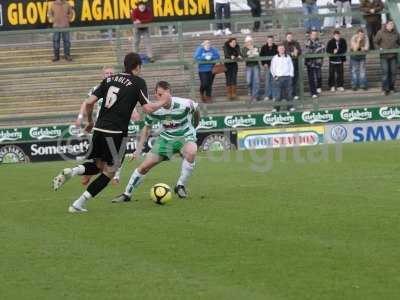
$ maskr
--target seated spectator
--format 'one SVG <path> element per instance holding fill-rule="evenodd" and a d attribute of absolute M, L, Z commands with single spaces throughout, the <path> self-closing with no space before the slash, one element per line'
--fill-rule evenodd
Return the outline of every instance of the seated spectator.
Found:
<path fill-rule="evenodd" d="M 309 33 L 313 30 L 320 32 L 321 30 L 321 21 L 318 17 L 312 16 L 314 17 L 307 17 L 308 15 L 317 14 L 318 14 L 317 0 L 302 0 L 302 4 L 303 10 L 305 17 L 304 26 L 306 30 L 307 33 Z"/>
<path fill-rule="evenodd" d="M 237 84 L 238 62 L 226 62 L 225 64 L 226 70 L 225 74 L 226 78 L 226 83 L 227 93 L 229 100 L 234 100 L 237 96 Z M 236 38 L 230 38 L 224 44 L 223 48 L 225 59 L 238 60 L 242 59 L 240 48 L 237 42 Z"/>
<path fill-rule="evenodd" d="M 280 44 L 277 49 L 278 53 L 272 58 L 271 65 L 271 73 L 273 78 L 274 94 L 274 100 L 279 103 L 282 99 L 286 99 L 288 101 L 293 101 L 292 94 L 293 96 L 292 87 L 292 83 L 294 75 L 294 69 L 292 61 L 290 55 L 286 53 L 285 48 L 283 44 Z M 288 105 L 286 110 L 294 111 L 293 105 Z M 274 106 L 274 111 L 280 111 L 280 105 Z"/>
<path fill-rule="evenodd" d="M 293 88 L 293 99 L 296 100 L 298 99 L 299 91 L 298 83 L 299 71 L 299 67 L 298 58 L 301 54 L 302 52 L 300 44 L 295 40 L 293 38 L 293 34 L 289 31 L 286 35 L 286 39 L 283 43 L 284 46 L 287 54 L 291 56 L 294 68 L 294 74 L 292 86 Z"/>
<path fill-rule="evenodd" d="M 261 5 L 261 1 L 259 0 L 247 0 L 247 4 L 250 8 L 252 17 L 261 17 L 262 10 Z M 255 21 L 254 23 L 253 30 L 254 32 L 258 32 L 260 28 L 260 21 Z"/>
<path fill-rule="evenodd" d="M 308 75 L 310 91 L 312 98 L 317 98 L 320 93 L 321 95 L 322 79 L 321 70 L 323 62 L 323 57 L 319 58 L 306 58 L 305 63 L 307 67 L 307 71 Z M 324 53 L 324 45 L 320 41 L 318 37 L 318 32 L 313 30 L 310 34 L 310 38 L 306 41 L 305 48 L 305 54 L 317 54 Z"/>
<path fill-rule="evenodd" d="M 384 95 L 389 95 L 390 91 L 396 92 L 395 85 L 397 69 L 397 61 L 398 57 L 397 53 L 386 53 L 380 55 L 382 71 L 383 75 L 382 82 L 382 88 L 384 92 Z M 394 22 L 390 19 L 384 26 L 376 35 L 374 39 L 375 46 L 381 50 L 388 49 L 398 49 L 400 46 L 400 37 L 397 31 L 394 26 Z"/>
<path fill-rule="evenodd" d="M 258 61 L 246 61 L 246 79 L 249 91 L 250 101 L 251 102 L 257 101 L 258 94 L 259 90 L 259 86 L 260 70 Z M 243 57 L 246 59 L 253 59 L 259 57 L 259 50 L 254 44 L 253 38 L 250 36 L 246 36 L 245 41 L 245 45 L 243 48 Z"/>
<path fill-rule="evenodd" d="M 224 19 L 228 19 L 231 17 L 230 12 L 230 1 L 232 0 L 215 0 L 216 6 L 215 8 L 216 12 L 216 19 L 220 20 Z M 231 35 L 232 33 L 230 30 L 230 26 L 231 26 L 229 22 L 225 22 L 227 23 L 217 23 L 217 30 L 214 35 L 222 35 L 223 33 L 226 35 Z"/>
<path fill-rule="evenodd" d="M 271 57 L 271 58 L 262 61 L 261 63 L 265 70 L 265 83 L 264 96 L 264 100 L 272 100 L 273 95 L 272 80 L 273 82 L 272 77 L 270 71 L 270 67 L 271 61 L 273 56 L 277 54 L 277 47 L 275 43 L 274 42 L 274 37 L 270 35 L 267 38 L 266 44 L 261 47 L 260 56 L 265 57 Z"/>
<path fill-rule="evenodd" d="M 373 42 L 375 36 L 377 32 L 381 29 L 382 25 L 381 13 L 384 7 L 383 1 L 379 0 L 360 0 L 360 10 L 365 14 L 364 18 L 366 22 L 366 26 L 368 38 L 369 39 L 370 49 L 375 49 L 375 46 Z"/>
<path fill-rule="evenodd" d="M 53 28 L 68 28 L 73 17 L 74 13 L 73 9 L 69 3 L 65 0 L 55 0 L 50 7 L 47 14 L 50 23 L 52 23 Z M 59 61 L 60 57 L 60 51 L 61 37 L 63 41 L 64 55 L 65 60 L 72 61 L 72 58 L 70 54 L 70 49 L 71 45 L 70 38 L 70 32 L 66 31 L 62 32 L 53 32 L 53 46 L 54 56 L 52 60 L 54 62 Z"/>
<path fill-rule="evenodd" d="M 366 75 L 366 55 L 351 55 L 350 58 L 351 82 L 352 87 L 353 91 L 357 91 L 359 87 L 367 91 L 368 85 Z M 362 28 L 358 29 L 356 34 L 352 37 L 351 42 L 351 52 L 367 52 L 369 49 L 369 40 L 366 36 Z"/>
<path fill-rule="evenodd" d="M 333 57 L 329 57 L 329 77 L 328 82 L 330 89 L 332 92 L 336 91 L 336 87 L 340 91 L 344 91 L 344 63 L 346 60 L 346 56 L 339 56 L 341 54 L 345 54 L 347 51 L 347 44 L 345 39 L 341 37 L 340 33 L 337 29 L 334 34 L 332 39 L 328 41 L 326 49 L 326 53 L 338 55 Z"/>
<path fill-rule="evenodd" d="M 212 62 L 208 64 L 199 64 L 198 68 L 200 83 L 200 94 L 201 100 L 205 103 L 210 103 L 211 101 L 213 80 L 214 80 L 214 74 L 212 73 L 212 69 L 214 65 Z M 218 60 L 220 57 L 219 53 L 217 49 L 211 46 L 210 40 L 205 40 L 196 50 L 193 57 L 197 62 L 205 62 L 209 61 Z"/>
<path fill-rule="evenodd" d="M 144 26 L 146 27 L 140 26 L 143 24 L 147 24 L 153 22 L 153 14 L 151 8 L 147 6 L 147 0 L 140 0 L 137 2 L 138 6 L 134 9 L 133 9 L 131 17 L 134 25 L 135 25 L 134 29 L 133 44 L 133 51 L 137 53 L 139 52 L 139 47 L 142 35 L 143 37 L 146 50 L 146 54 L 149 58 L 150 63 L 155 61 L 153 57 L 152 47 L 150 35 L 150 27 Z"/>
<path fill-rule="evenodd" d="M 334 1 L 336 4 L 337 9 L 336 10 L 338 14 L 343 13 L 351 13 L 351 0 L 334 0 Z M 345 20 L 345 24 L 346 28 L 351 28 L 352 26 L 352 16 L 350 15 L 346 15 L 345 17 L 341 16 L 336 17 L 336 22 L 335 27 L 338 28 L 344 26 L 343 21 L 344 18 Z"/>

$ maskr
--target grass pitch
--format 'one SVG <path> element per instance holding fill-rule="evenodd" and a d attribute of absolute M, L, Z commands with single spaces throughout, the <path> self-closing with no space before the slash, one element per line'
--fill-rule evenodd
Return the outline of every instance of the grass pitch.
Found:
<path fill-rule="evenodd" d="M 0 166 L 0 299 L 294 299 L 398 299 L 400 292 L 400 260 L 399 147 L 398 143 L 344 145 L 342 153 L 335 154 L 335 148 L 329 146 L 327 154 L 317 148 L 303 148 L 299 153 L 289 149 L 284 153 L 275 150 L 273 163 L 264 161 L 269 155 L 267 151 L 218 153 L 209 158 L 204 155 L 198 159 L 196 169 L 189 186 L 191 197 L 185 201 L 174 198 L 170 205 L 158 206 L 150 201 L 148 195 L 150 186 L 159 182 L 174 185 L 180 169 L 180 160 L 162 164 L 150 173 L 136 195 L 137 201 L 121 204 L 110 204 L 111 198 L 122 191 L 137 162 L 125 163 L 122 184 L 108 189 L 88 204 L 89 214 L 73 215 L 67 213 L 68 204 L 83 192 L 77 177 L 57 193 L 50 190 L 51 179 L 61 169 L 74 163 L 66 162 Z"/>

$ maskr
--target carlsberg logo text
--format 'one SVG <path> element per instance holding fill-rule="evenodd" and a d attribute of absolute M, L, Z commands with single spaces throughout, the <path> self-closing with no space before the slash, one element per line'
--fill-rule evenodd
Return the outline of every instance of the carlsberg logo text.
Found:
<path fill-rule="evenodd" d="M 62 134 L 61 129 L 56 129 L 58 128 L 54 126 L 53 128 L 42 128 L 34 127 L 30 129 L 30 136 L 33 138 L 40 140 L 48 138 L 49 139 L 53 139 L 61 136 Z"/>
<path fill-rule="evenodd" d="M 302 114 L 302 120 L 307 123 L 311 124 L 318 123 L 325 123 L 330 122 L 334 120 L 333 114 L 328 112 L 329 111 L 322 112 L 318 112 L 304 111 Z"/>
<path fill-rule="evenodd" d="M 256 124 L 256 119 L 252 118 L 249 114 L 247 118 L 246 118 L 242 116 L 238 117 L 239 116 L 226 116 L 224 120 L 224 122 L 226 126 L 235 128 L 238 127 L 248 127 L 255 126 Z"/>
<path fill-rule="evenodd" d="M 291 124 L 295 122 L 295 117 L 289 114 L 284 115 L 278 114 L 274 114 L 268 113 L 263 115 L 263 122 L 267 125 L 275 126 L 276 125 L 286 125 Z"/>
<path fill-rule="evenodd" d="M 372 112 L 371 112 L 366 109 L 360 111 L 359 109 L 355 110 L 343 109 L 340 114 L 342 119 L 346 121 L 352 122 L 353 121 L 362 121 L 372 119 Z"/>
<path fill-rule="evenodd" d="M 0 142 L 9 141 L 14 141 L 22 139 L 22 132 L 17 130 L 18 129 L 13 129 L 15 130 L 1 130 L 0 133 Z"/>
<path fill-rule="evenodd" d="M 379 113 L 381 117 L 389 120 L 393 119 L 400 118 L 400 109 L 396 107 L 392 108 L 393 107 L 382 107 L 381 109 L 380 107 Z"/>
<path fill-rule="evenodd" d="M 199 124 L 198 129 L 208 129 L 217 128 L 218 126 L 217 122 L 216 120 L 208 119 L 210 120 L 201 119 Z"/>

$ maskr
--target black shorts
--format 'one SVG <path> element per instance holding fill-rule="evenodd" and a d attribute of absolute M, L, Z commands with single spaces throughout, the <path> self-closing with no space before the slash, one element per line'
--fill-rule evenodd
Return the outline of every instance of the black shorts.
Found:
<path fill-rule="evenodd" d="M 119 167 L 121 164 L 121 160 L 125 153 L 126 143 L 124 143 L 124 138 L 126 135 L 122 133 L 107 133 L 100 131 L 94 130 L 90 147 L 89 149 L 87 159 L 98 159 L 107 163 L 107 165 L 112 166 Z"/>

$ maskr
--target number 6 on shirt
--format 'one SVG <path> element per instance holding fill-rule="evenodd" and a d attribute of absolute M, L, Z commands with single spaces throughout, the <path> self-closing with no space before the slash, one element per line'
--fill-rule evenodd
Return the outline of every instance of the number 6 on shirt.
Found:
<path fill-rule="evenodd" d="M 117 100 L 117 95 L 120 89 L 120 88 L 114 86 L 110 86 L 107 93 L 106 99 L 105 106 L 107 109 L 111 107 Z"/>

